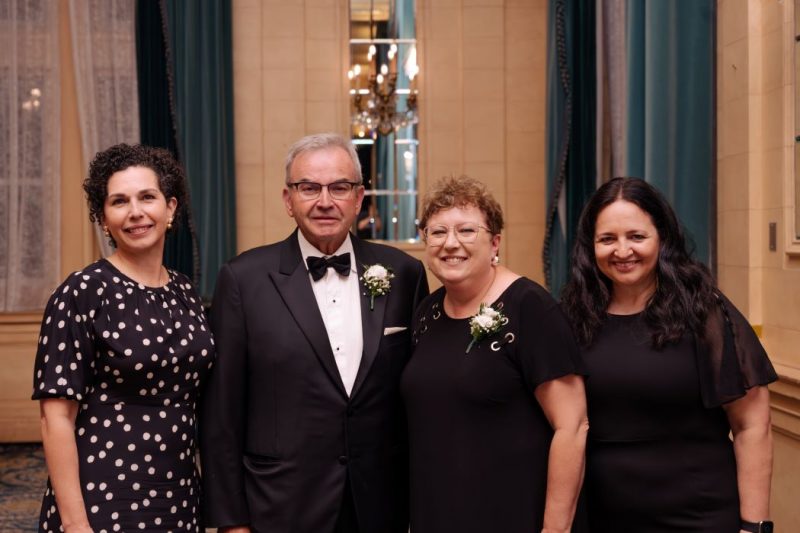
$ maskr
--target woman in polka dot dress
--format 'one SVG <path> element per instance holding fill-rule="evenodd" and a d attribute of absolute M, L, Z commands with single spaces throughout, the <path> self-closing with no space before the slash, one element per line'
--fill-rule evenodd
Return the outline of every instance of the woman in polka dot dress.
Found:
<path fill-rule="evenodd" d="M 100 223 L 115 249 L 113 254 L 68 277 L 52 296 L 45 311 L 35 365 L 33 398 L 40 400 L 44 450 L 50 476 L 41 511 L 39 532 L 201 531 L 199 479 L 195 461 L 195 434 L 197 397 L 214 360 L 213 342 L 199 298 L 186 276 L 162 267 L 165 234 L 187 197 L 184 173 L 168 152 L 154 148 L 119 144 L 95 156 L 84 184 L 92 220 Z"/>

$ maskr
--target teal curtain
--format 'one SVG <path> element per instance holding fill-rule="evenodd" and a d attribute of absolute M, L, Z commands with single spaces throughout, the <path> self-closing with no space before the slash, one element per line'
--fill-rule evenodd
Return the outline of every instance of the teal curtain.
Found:
<path fill-rule="evenodd" d="M 715 28 L 716 4 L 714 0 L 675 1 L 671 0 L 627 0 L 626 42 L 628 90 L 626 132 L 625 174 L 643 178 L 661 190 L 672 204 L 696 247 L 696 258 L 711 264 L 715 232 L 711 231 L 715 217 L 713 186 L 714 182 L 715 74 Z"/>
<path fill-rule="evenodd" d="M 171 83 L 172 75 L 168 46 L 164 32 L 164 6 L 161 2 L 149 1 L 139 1 L 136 5 L 136 40 L 141 144 L 168 149 L 181 162 L 176 133 L 173 87 Z M 167 234 L 164 253 L 164 264 L 170 268 L 188 275 L 196 285 L 200 278 L 199 258 L 192 214 L 192 209 L 184 209 L 182 218 L 173 222 L 173 230 Z"/>
<path fill-rule="evenodd" d="M 599 4 L 577 0 L 550 0 L 548 31 L 548 99 L 546 167 L 549 200 L 543 257 L 548 288 L 556 295 L 568 276 L 569 255 L 580 210 L 598 183 L 598 177 L 610 177 L 597 169 L 598 160 L 622 162 L 613 169 L 614 174 L 643 178 L 660 189 L 673 205 L 695 247 L 696 257 L 713 265 L 715 205 L 714 199 L 715 55 L 716 6 L 714 0 L 610 0 Z M 608 32 L 622 31 L 624 46 L 617 50 L 608 45 L 620 40 L 609 38 Z M 597 72 L 596 53 L 618 54 L 603 63 L 604 72 Z M 604 80 L 604 102 L 598 102 L 597 79 Z M 595 35 L 597 16 L 605 16 L 602 35 Z M 608 116 L 608 101 L 616 116 L 623 116 L 619 126 Z M 614 142 L 594 139 L 598 130 L 611 135 Z M 596 146 L 613 151 L 599 159 Z M 608 127 L 598 128 L 597 116 L 602 117 Z M 610 64 L 623 65 L 619 71 L 608 71 Z M 607 11 L 595 14 L 597 4 Z M 608 19 L 622 15 L 623 21 Z"/>
<path fill-rule="evenodd" d="M 178 147 L 190 184 L 194 224 L 199 244 L 199 267 L 200 277 L 196 288 L 205 302 L 210 301 L 214 290 L 216 275 L 222 264 L 236 254 L 234 145 L 233 124 L 232 30 L 231 0 L 205 0 L 201 2 L 168 0 L 166 4 L 166 18 L 174 73 L 175 117 Z"/>
<path fill-rule="evenodd" d="M 575 229 L 582 207 L 595 188 L 596 181 L 595 156 L 595 131 L 596 99 L 595 74 L 595 3 L 582 0 L 550 0 L 548 28 L 548 58 L 546 170 L 548 195 L 547 222 L 543 255 L 546 284 L 553 294 L 558 295 L 568 276 L 569 258 L 574 239 Z"/>
<path fill-rule="evenodd" d="M 387 135 L 377 135 L 375 141 L 377 164 L 377 187 L 402 192 L 416 191 L 417 187 L 418 150 L 413 141 L 416 137 L 416 126 L 412 124 L 398 129 Z M 405 194 L 395 194 L 390 196 L 380 196 L 375 199 L 379 211 L 384 217 L 382 230 L 379 234 L 379 238 L 391 240 L 404 240 L 417 238 L 416 217 L 417 199 L 415 195 Z M 397 0 L 393 4 L 385 35 L 390 38 L 405 39 L 414 38 L 416 33 L 413 0 Z M 399 44 L 397 52 L 397 89 L 406 89 L 410 88 L 410 81 L 403 67 L 411 50 L 411 44 Z M 397 95 L 397 109 L 406 109 L 407 95 Z M 382 44 L 378 47 L 378 57 L 385 58 L 390 45 Z M 413 160 L 407 164 L 408 157 Z"/>
<path fill-rule="evenodd" d="M 396 187 L 399 191 L 406 192 L 417 190 L 417 163 L 418 153 L 416 144 L 407 144 L 417 138 L 414 124 L 398 128 L 394 137 L 403 144 L 395 145 L 395 151 Z M 400 222 L 395 233 L 391 238 L 401 240 L 413 239 L 417 237 L 417 228 L 415 224 L 417 200 L 416 196 L 399 194 L 396 198 L 395 215 Z M 394 27 L 393 33 L 400 39 L 416 38 L 415 17 L 415 0 L 397 0 L 394 7 L 394 16 L 391 22 Z M 398 82 L 397 87 L 401 89 L 410 89 L 410 81 L 405 71 L 404 66 L 411 50 L 411 45 L 401 43 L 398 47 L 397 64 Z M 398 95 L 398 109 L 407 109 L 407 95 Z"/>

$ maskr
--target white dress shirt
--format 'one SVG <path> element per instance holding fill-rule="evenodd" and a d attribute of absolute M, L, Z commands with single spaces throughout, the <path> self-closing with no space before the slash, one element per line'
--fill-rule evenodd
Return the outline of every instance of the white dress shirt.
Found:
<path fill-rule="evenodd" d="M 333 255 L 350 253 L 350 266 L 351 272 L 349 276 L 342 276 L 332 268 L 328 268 L 324 276 L 316 282 L 308 275 L 324 323 L 339 372 L 347 394 L 350 395 L 361 362 L 363 350 L 363 340 L 358 275 L 355 263 L 355 257 L 350 234 Z M 315 247 L 298 230 L 298 237 L 301 254 L 306 265 L 308 256 L 326 257 Z"/>

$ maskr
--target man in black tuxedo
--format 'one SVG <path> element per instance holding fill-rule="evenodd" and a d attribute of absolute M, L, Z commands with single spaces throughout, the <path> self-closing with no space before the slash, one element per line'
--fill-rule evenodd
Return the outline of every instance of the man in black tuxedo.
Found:
<path fill-rule="evenodd" d="M 333 133 L 304 137 L 289 149 L 286 167 L 285 207 L 299 228 L 284 241 L 245 252 L 221 267 L 210 317 L 218 355 L 204 398 L 200 425 L 206 525 L 223 531 L 278 533 L 405 533 L 408 528 L 408 498 L 406 424 L 398 387 L 399 376 L 410 355 L 411 319 L 416 306 L 429 292 L 423 265 L 400 250 L 360 240 L 350 233 L 364 196 L 359 160 L 349 140 Z M 394 271 L 387 294 L 371 295 L 362 278 L 366 267 L 379 264 Z"/>

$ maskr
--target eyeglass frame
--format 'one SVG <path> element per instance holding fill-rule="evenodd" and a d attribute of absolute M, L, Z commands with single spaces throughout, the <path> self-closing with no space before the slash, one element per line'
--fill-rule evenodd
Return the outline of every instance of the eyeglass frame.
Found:
<path fill-rule="evenodd" d="M 291 182 L 286 184 L 287 187 L 293 187 L 296 192 L 305 200 L 317 200 L 322 194 L 322 190 L 326 189 L 330 197 L 337 200 L 342 200 L 347 199 L 348 195 L 359 187 L 364 185 L 360 182 L 354 181 L 340 180 L 325 184 L 312 181 L 305 181 Z M 332 193 L 329 187 L 332 185 L 340 185 L 345 184 L 351 186 L 350 190 L 344 195 L 340 197 L 337 196 Z M 311 185 L 319 188 L 316 195 L 312 197 L 306 197 L 297 188 L 302 185 Z"/>
<path fill-rule="evenodd" d="M 463 222 L 453 226 L 449 226 L 442 224 L 437 224 L 433 226 L 429 226 L 420 229 L 426 244 L 432 247 L 436 247 L 443 246 L 446 242 L 450 234 L 453 233 L 457 241 L 462 244 L 471 244 L 477 241 L 479 231 L 476 231 L 475 239 L 471 241 L 462 241 L 459 237 L 457 230 L 459 226 L 473 225 L 480 229 L 481 229 L 493 236 L 495 233 L 489 228 L 480 224 L 469 222 Z M 447 233 L 441 243 L 437 244 L 430 243 L 429 241 L 428 230 L 432 227 L 445 228 L 447 229 Z"/>

